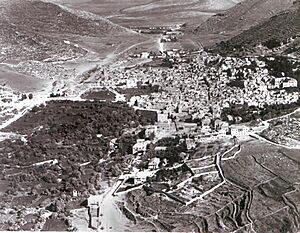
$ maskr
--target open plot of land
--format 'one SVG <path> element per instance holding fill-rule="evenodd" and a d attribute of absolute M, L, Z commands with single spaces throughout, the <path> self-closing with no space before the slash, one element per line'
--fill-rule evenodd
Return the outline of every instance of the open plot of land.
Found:
<path fill-rule="evenodd" d="M 217 142 L 213 143 L 205 144 L 201 144 L 191 156 L 191 159 L 196 161 L 199 160 L 199 161 L 204 160 L 209 158 L 213 158 L 217 153 L 223 153 L 229 149 L 233 144 L 230 141 L 229 143 L 225 145 L 221 143 Z"/>
<path fill-rule="evenodd" d="M 281 148 L 261 142 L 253 141 L 255 142 L 250 142 L 245 145 L 239 155 L 233 160 L 224 161 L 223 164 L 224 173 L 225 177 L 238 185 L 240 185 L 243 187 L 251 188 L 255 187 L 260 184 L 268 181 L 278 177 L 284 180 L 288 181 L 292 184 L 299 182 L 299 178 L 297 172 L 300 168 L 298 163 L 285 156 L 280 152 Z M 289 170 L 289 173 L 285 172 Z"/>
<path fill-rule="evenodd" d="M 189 26 L 200 22 L 203 22 L 213 14 L 219 11 L 227 9 L 235 4 L 235 3 L 226 0 L 218 1 L 198 1 L 191 0 L 187 1 L 154 1 L 150 3 L 142 4 L 137 5 L 139 6 L 124 8 L 121 12 L 122 14 L 112 18 L 111 19 L 121 23 L 122 16 L 123 18 L 123 22 L 128 26 L 131 18 L 131 24 L 134 24 L 133 18 L 136 17 L 139 19 L 136 23 L 142 25 L 167 25 L 179 23 L 187 23 Z M 127 18 L 129 21 L 125 22 Z"/>
<path fill-rule="evenodd" d="M 280 150 L 281 154 L 282 153 L 289 158 L 299 163 L 300 163 L 300 154 L 299 150 L 288 150 L 283 148 L 283 149 Z"/>
<path fill-rule="evenodd" d="M 88 92 L 83 94 L 82 97 L 82 98 L 86 99 L 101 100 L 106 101 L 111 101 L 115 99 L 115 94 L 107 90 L 92 90 Z"/>
<path fill-rule="evenodd" d="M 154 0 L 121 0 L 123 1 L 115 0 L 100 0 L 102 1 L 94 0 L 49 0 L 52 2 L 57 3 L 71 7 L 76 9 L 80 9 L 95 13 L 100 15 L 107 16 L 117 13 L 121 10 L 125 8 L 130 8 L 139 5 L 147 4 L 153 1 Z"/>
<path fill-rule="evenodd" d="M 115 26 L 120 25 L 129 28 L 141 26 L 170 26 L 176 24 L 180 24 L 187 23 L 189 26 L 203 22 L 216 12 L 226 9 L 234 4 L 232 1 L 222 0 L 223 4 L 216 4 L 216 2 L 205 1 L 201 2 L 193 0 L 185 1 L 157 1 L 143 0 L 135 1 L 129 0 L 121 1 L 105 1 L 83 0 L 79 1 L 59 0 L 51 0 L 49 1 L 66 6 L 77 10 L 90 12 L 94 14 L 105 18 Z M 95 38 L 91 37 L 85 37 L 81 38 L 77 35 L 77 37 L 65 35 L 68 40 L 73 41 L 81 46 L 99 54 L 99 58 L 104 59 L 111 59 L 111 56 L 121 55 L 120 52 L 125 50 L 130 52 L 145 51 L 159 51 L 156 43 L 157 39 L 155 35 L 142 36 L 128 33 L 126 34 L 115 33 L 107 37 L 106 32 L 100 37 Z M 178 45 L 168 45 L 170 49 L 174 47 L 178 49 L 182 48 L 201 48 L 201 45 L 188 39 L 179 40 Z"/>
<path fill-rule="evenodd" d="M 293 114 L 290 114 L 290 115 L 275 119 L 270 121 L 270 125 L 268 129 L 264 130 L 261 134 L 263 137 L 269 140 L 274 143 L 288 147 L 293 148 L 300 148 L 300 124 L 299 111 L 297 111 Z"/>
<path fill-rule="evenodd" d="M 14 71 L 3 65 L 0 65 L 0 84 L 4 84 L 8 87 L 16 91 L 23 92 L 33 92 L 41 89 L 49 84 L 49 81 L 31 77 L 26 75 L 20 74 Z"/>
<path fill-rule="evenodd" d="M 113 1 L 79 0 L 74 1 L 66 0 L 49 0 L 53 2 L 62 4 L 72 8 L 88 11 L 98 15 L 104 16 L 113 22 L 127 27 L 140 26 L 167 26 L 180 23 L 187 23 L 189 26 L 194 25 L 199 25 L 214 14 L 227 9 L 235 5 L 238 1 L 222 0 L 214 1 L 202 0 L 204 1 L 189 0 L 187 1 L 171 0 L 162 1 L 158 0 L 140 0 L 136 1 L 130 0 L 124 0 L 120 1 L 112 0 Z"/>
<path fill-rule="evenodd" d="M 255 25 L 263 22 L 267 19 L 291 7 L 294 1 L 292 0 L 249 0 L 247 1 L 234 1 L 239 3 L 234 6 L 227 11 L 216 15 L 212 17 L 203 23 L 198 24 L 200 25 L 188 36 L 194 36 L 195 41 L 201 41 L 206 46 L 211 45 L 217 42 L 224 41 L 237 35 L 243 31 L 248 29 Z M 267 29 L 262 26 L 261 32 L 257 32 L 259 27 L 254 29 L 249 33 L 251 34 L 245 36 L 245 39 L 248 38 L 258 36 L 258 34 L 262 34 L 266 33 Z M 245 40 L 242 44 L 246 44 L 249 42 Z M 222 2 L 223 1 L 219 1 L 221 6 Z"/>
<path fill-rule="evenodd" d="M 223 166 L 225 177 L 238 186 L 244 187 L 249 190 L 252 196 L 247 204 L 248 210 L 254 224 L 256 231 L 261 232 L 266 228 L 267 224 L 263 223 L 262 219 L 267 218 L 271 221 L 276 221 L 277 218 L 276 213 L 282 210 L 290 208 L 290 204 L 286 202 L 284 195 L 295 190 L 295 184 L 299 182 L 299 177 L 298 172 L 300 167 L 299 163 L 289 158 L 280 152 L 281 148 L 260 142 L 254 141 L 245 145 L 238 157 L 234 160 L 226 161 Z M 283 211 L 283 215 L 284 217 L 291 227 L 291 229 L 294 229 L 293 215 L 297 214 L 291 208 L 290 211 Z"/>
<path fill-rule="evenodd" d="M 183 2 L 179 0 L 166 0 L 164 1 L 153 1 L 150 3 L 127 8 L 122 11 L 123 12 L 132 13 L 137 12 L 152 11 L 150 10 L 160 9 L 166 7 L 180 6 L 185 7 L 183 6 L 188 5 L 199 2 L 196 0 L 188 0 Z"/>

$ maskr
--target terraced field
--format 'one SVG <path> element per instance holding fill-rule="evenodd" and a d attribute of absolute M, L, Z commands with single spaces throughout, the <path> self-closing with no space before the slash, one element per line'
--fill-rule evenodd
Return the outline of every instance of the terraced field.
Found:
<path fill-rule="evenodd" d="M 232 155 L 224 158 L 220 163 L 221 170 L 224 176 L 224 180 L 216 174 L 209 177 L 204 176 L 198 181 L 188 182 L 171 193 L 182 200 L 187 200 L 191 198 L 196 199 L 185 206 L 166 196 L 158 193 L 149 194 L 146 188 L 133 191 L 127 194 L 127 201 L 126 208 L 132 214 L 137 229 L 144 228 L 148 230 L 165 231 L 181 231 L 218 232 L 222 231 L 227 232 L 294 232 L 298 229 L 299 211 L 296 207 L 299 202 L 299 163 L 287 155 L 297 156 L 294 151 L 266 144 L 255 140 L 243 142 L 237 155 L 238 148 L 231 150 Z M 201 198 L 197 198 L 199 191 L 203 193 L 214 188 Z M 194 160 L 190 160 L 187 164 L 192 164 Z M 287 169 L 291 172 L 286 173 Z M 218 170 L 218 166 L 214 169 Z"/>

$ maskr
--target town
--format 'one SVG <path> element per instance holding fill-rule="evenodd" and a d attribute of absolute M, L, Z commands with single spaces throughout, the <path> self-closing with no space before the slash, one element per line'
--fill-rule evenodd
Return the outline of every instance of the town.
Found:
<path fill-rule="evenodd" d="M 287 233 L 299 231 L 300 179 L 299 175 L 300 123 L 300 49 L 300 0 L 217 0 L 213 1 L 147 0 L 98 1 L 84 0 L 0 0 L 0 42 L 0 198 L 0 230 L 19 231 L 140 232 L 245 232 Z"/>
<path fill-rule="evenodd" d="M 291 59 L 295 68 L 291 71 L 276 73 L 271 65 L 278 60 L 274 56 L 224 57 L 199 50 L 165 49 L 164 44 L 177 42 L 174 33 L 169 34 L 163 31 L 172 32 L 177 30 L 161 28 L 154 31 L 160 35 L 158 39 L 160 51 L 148 52 L 130 55 L 128 59 L 143 59 L 147 62 L 133 67 L 122 67 L 96 66 L 76 78 L 77 85 L 67 84 L 68 79 L 74 75 L 74 70 L 68 73 L 62 66 L 53 70 L 47 64 L 40 76 L 46 79 L 65 72 L 64 79 L 54 81 L 45 92 L 37 93 L 16 92 L 3 85 L 1 87 L 1 120 L 3 128 L 29 111 L 32 107 L 50 100 L 98 101 L 120 103 L 126 104 L 148 120 L 147 124 L 124 130 L 122 137 L 134 138 L 127 150 L 127 156 L 131 159 L 126 168 L 122 170 L 115 183 L 105 191 L 87 197 L 87 204 L 90 228 L 97 230 L 120 230 L 109 216 L 129 215 L 129 207 L 123 206 L 123 213 L 114 207 L 120 198 L 137 190 L 160 194 L 181 205 L 188 206 L 199 200 L 203 200 L 217 189 L 231 183 L 224 176 L 221 163 L 236 159 L 240 152 L 242 143 L 252 138 L 267 140 L 271 143 L 285 143 L 291 148 L 298 148 L 300 144 L 297 138 L 278 137 L 276 124 L 267 120 L 294 111 L 299 107 L 299 83 L 292 73 L 298 71 L 300 66 L 296 60 Z M 109 145 L 108 157 L 119 149 L 118 138 L 112 138 Z M 80 190 L 73 188 L 71 196 L 75 199 L 83 196 Z M 25 72 L 34 72 L 36 66 L 41 66 L 39 62 L 31 63 Z M 76 220 L 70 220 L 70 229 L 81 229 Z M 296 127 L 292 127 L 291 134 L 296 135 Z M 21 139 L 26 143 L 26 138 L 20 134 Z M 101 139 L 103 135 L 97 133 L 97 138 Z M 90 165 L 90 161 L 82 164 L 82 166 Z M 298 121 L 291 122 L 297 126 Z M 112 212 L 106 213 L 107 208 Z M 265 131 L 271 127 L 272 131 Z"/>
<path fill-rule="evenodd" d="M 257 57 L 241 58 L 214 56 L 200 50 L 198 55 L 191 58 L 192 62 L 187 63 L 175 62 L 172 68 L 140 67 L 136 69 L 116 70 L 103 69 L 99 78 L 95 83 L 89 83 L 95 92 L 109 91 L 113 93 L 116 101 L 126 102 L 142 115 L 151 118 L 153 124 L 132 130 L 141 135 L 132 146 L 131 152 L 133 156 L 133 160 L 128 167 L 118 179 L 118 183 L 110 191 L 111 199 L 132 191 L 143 188 L 151 192 L 164 194 L 168 198 L 183 205 L 189 205 L 198 200 L 202 200 L 207 195 L 227 182 L 219 162 L 235 159 L 241 150 L 240 142 L 249 140 L 251 138 L 260 138 L 260 134 L 270 127 L 267 114 L 257 115 L 258 110 L 263 111 L 269 106 L 291 106 L 290 111 L 298 108 L 299 104 L 298 84 L 297 80 L 282 73 L 280 77 L 276 77 L 269 73 L 265 60 Z M 99 197 L 91 196 L 88 202 L 90 217 L 90 227 L 97 229 L 108 229 L 101 225 L 101 214 L 103 210 L 103 194 Z M 204 155 L 190 157 L 203 145 L 214 145 L 219 143 L 218 153 L 214 154 L 208 150 Z M 242 113 L 237 115 L 230 115 L 228 109 L 235 108 L 241 106 L 254 110 L 246 115 L 250 120 L 244 119 Z M 168 157 L 170 146 L 176 140 L 175 147 L 179 149 L 178 159 L 174 162 L 174 153 L 172 158 Z M 289 148 L 297 149 L 300 143 L 294 138 L 297 143 L 289 144 Z M 201 189 L 195 187 L 195 183 L 201 176 Z M 169 175 L 160 174 L 180 174 L 176 178 Z M 165 144 L 161 143 L 164 139 L 170 142 Z M 112 142 L 112 151 L 117 145 Z"/>
<path fill-rule="evenodd" d="M 141 111 L 152 111 L 156 115 L 155 119 L 159 133 L 164 132 L 168 133 L 173 132 L 180 134 L 186 133 L 200 140 L 226 137 L 229 133 L 233 136 L 242 133 L 246 134 L 252 130 L 247 128 L 236 132 L 235 127 L 232 123 L 241 123 L 260 119 L 268 116 L 257 114 L 269 106 L 297 106 L 299 102 L 298 84 L 297 80 L 282 73 L 282 77 L 275 77 L 269 73 L 268 67 L 263 59 L 256 57 L 242 58 L 214 56 L 202 51 L 197 56 L 193 55 L 189 63 L 174 62 L 173 68 L 141 67 L 134 69 L 116 70 L 103 69 L 98 79 L 88 84 L 93 88 L 101 88 L 112 90 L 116 96 L 116 101 L 127 101 L 130 106 Z M 239 115 L 235 115 L 235 109 L 252 109 L 244 117 L 241 110 Z M 127 92 L 134 93 L 126 96 Z M 253 116 L 250 120 L 245 118 Z M 140 90 L 135 93 L 134 90 Z"/>

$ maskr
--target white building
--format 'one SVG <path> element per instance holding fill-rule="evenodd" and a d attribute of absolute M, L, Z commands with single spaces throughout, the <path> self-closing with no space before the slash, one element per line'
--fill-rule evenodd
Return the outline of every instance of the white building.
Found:
<path fill-rule="evenodd" d="M 231 126 L 230 128 L 230 132 L 232 136 L 241 137 L 249 135 L 249 128 L 245 126 Z"/>
<path fill-rule="evenodd" d="M 90 196 L 87 201 L 88 202 L 87 205 L 89 207 L 93 206 L 97 206 L 98 207 L 100 203 L 99 196 Z"/>
<path fill-rule="evenodd" d="M 118 102 L 126 102 L 126 98 L 124 94 L 116 94 L 115 101 Z"/>
<path fill-rule="evenodd" d="M 165 123 L 169 121 L 168 116 L 168 114 L 157 113 L 159 114 L 157 114 L 158 122 L 161 123 Z"/>
<path fill-rule="evenodd" d="M 136 144 L 134 144 L 132 150 L 133 150 L 133 154 L 137 153 L 138 152 L 144 152 L 142 153 L 146 152 L 147 146 L 149 143 L 150 145 L 150 141 L 146 141 L 143 139 L 138 139 Z"/>
<path fill-rule="evenodd" d="M 148 138 L 152 135 L 150 134 L 152 134 L 156 135 L 157 131 L 157 126 L 150 126 L 146 128 L 145 133 L 145 137 Z"/>
<path fill-rule="evenodd" d="M 181 123 L 181 121 L 178 125 L 179 128 L 183 128 L 183 130 L 194 131 L 197 129 L 197 123 Z"/>
<path fill-rule="evenodd" d="M 153 170 L 155 170 L 159 168 L 160 159 L 156 157 L 154 158 L 152 158 L 149 163 L 148 165 L 148 169 Z"/>
<path fill-rule="evenodd" d="M 293 87 L 297 87 L 298 83 L 296 79 L 287 77 L 283 77 L 281 78 L 275 78 L 270 82 L 274 82 L 273 86 L 271 86 L 272 89 L 287 88 Z"/>
<path fill-rule="evenodd" d="M 140 171 L 136 173 L 134 177 L 134 184 L 139 184 L 143 183 L 147 181 L 147 177 L 153 177 L 154 174 L 156 174 L 151 171 Z"/>
<path fill-rule="evenodd" d="M 126 87 L 129 88 L 133 88 L 137 86 L 137 80 L 135 79 L 127 79 L 126 82 Z"/>
<path fill-rule="evenodd" d="M 150 53 L 148 52 L 142 52 L 141 54 L 141 58 L 145 59 L 149 58 Z"/>
<path fill-rule="evenodd" d="M 156 126 L 158 126 L 158 130 L 160 131 L 169 132 L 173 130 L 175 130 L 175 124 L 171 124 L 171 120 L 169 119 L 167 123 L 160 123 Z"/>
<path fill-rule="evenodd" d="M 286 79 L 282 81 L 282 87 L 285 88 L 293 87 L 297 87 L 298 84 L 296 79 L 290 78 L 286 78 Z"/>
<path fill-rule="evenodd" d="M 165 146 L 157 146 L 157 148 L 156 146 L 154 150 L 157 151 L 166 151 L 167 149 L 167 147 Z"/>
<path fill-rule="evenodd" d="M 188 138 L 186 140 L 186 145 L 188 150 L 195 149 L 196 148 L 196 144 L 194 139 Z"/>
<path fill-rule="evenodd" d="M 99 227 L 100 223 L 99 214 L 100 216 L 100 203 L 99 196 L 90 196 L 87 200 L 89 219 L 89 226 L 94 229 L 97 229 Z"/>
<path fill-rule="evenodd" d="M 77 190 L 73 190 L 72 195 L 73 193 L 73 197 L 78 197 L 78 191 Z"/>

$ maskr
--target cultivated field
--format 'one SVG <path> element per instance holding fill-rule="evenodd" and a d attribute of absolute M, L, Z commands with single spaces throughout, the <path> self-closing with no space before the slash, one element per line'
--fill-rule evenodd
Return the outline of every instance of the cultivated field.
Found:
<path fill-rule="evenodd" d="M 224 175 L 224 180 L 217 174 L 217 166 L 213 165 L 213 169 L 216 173 L 201 175 L 187 182 L 181 182 L 191 176 L 188 171 L 183 172 L 178 170 L 175 176 L 170 176 L 171 181 L 177 183 L 175 190 L 167 191 L 171 196 L 156 191 L 165 188 L 155 183 L 151 184 L 155 191 L 144 188 L 128 192 L 125 206 L 126 212 L 136 225 L 136 229 L 142 229 L 161 231 L 186 231 L 219 232 L 221 228 L 226 232 L 232 231 L 247 232 L 254 230 L 258 232 L 291 232 L 295 231 L 299 217 L 295 208 L 299 202 L 299 193 L 298 184 L 300 180 L 298 175 L 299 165 L 294 158 L 300 156 L 297 151 L 285 149 L 254 140 L 242 143 L 240 152 L 234 149 L 229 156 L 225 153 L 220 165 Z M 210 164 L 214 164 L 214 160 L 210 160 L 210 156 L 214 157 L 214 150 L 225 149 L 221 144 L 216 147 L 209 145 L 199 147 L 195 155 L 188 160 L 187 164 L 190 168 L 194 165 L 205 167 Z M 185 201 L 192 198 L 196 200 L 185 205 L 181 204 L 180 201 Z"/>
<path fill-rule="evenodd" d="M 79 0 L 74 1 L 68 0 L 49 0 L 53 2 L 59 3 L 72 8 L 88 11 L 101 16 L 104 16 L 114 23 L 130 28 L 130 27 L 143 26 L 167 26 L 186 23 L 187 28 L 194 28 L 206 21 L 208 18 L 217 13 L 222 12 L 232 7 L 241 0 L 234 1 L 226 0 L 215 0 L 211 1 L 205 0 L 198 1 L 194 0 L 183 1 L 175 0 L 167 0 L 163 1 L 157 0 L 140 0 L 136 1 L 130 0 L 124 0 L 120 1 L 112 0 L 113 1 Z"/>
<path fill-rule="evenodd" d="M 110 20 L 121 25 L 126 26 L 165 25 L 169 25 L 177 23 L 186 23 L 190 25 L 200 23 L 216 12 L 224 10 L 234 6 L 234 2 L 225 0 L 219 1 L 209 1 L 205 0 L 201 1 L 190 0 L 186 1 L 172 0 L 163 1 L 155 0 L 156 1 L 145 0 L 131 1 L 133 0 L 117 1 L 95 1 L 91 0 L 89 1 L 51 0 L 78 9 L 83 9 L 94 13 L 98 15 L 103 15 L 109 17 Z"/>

